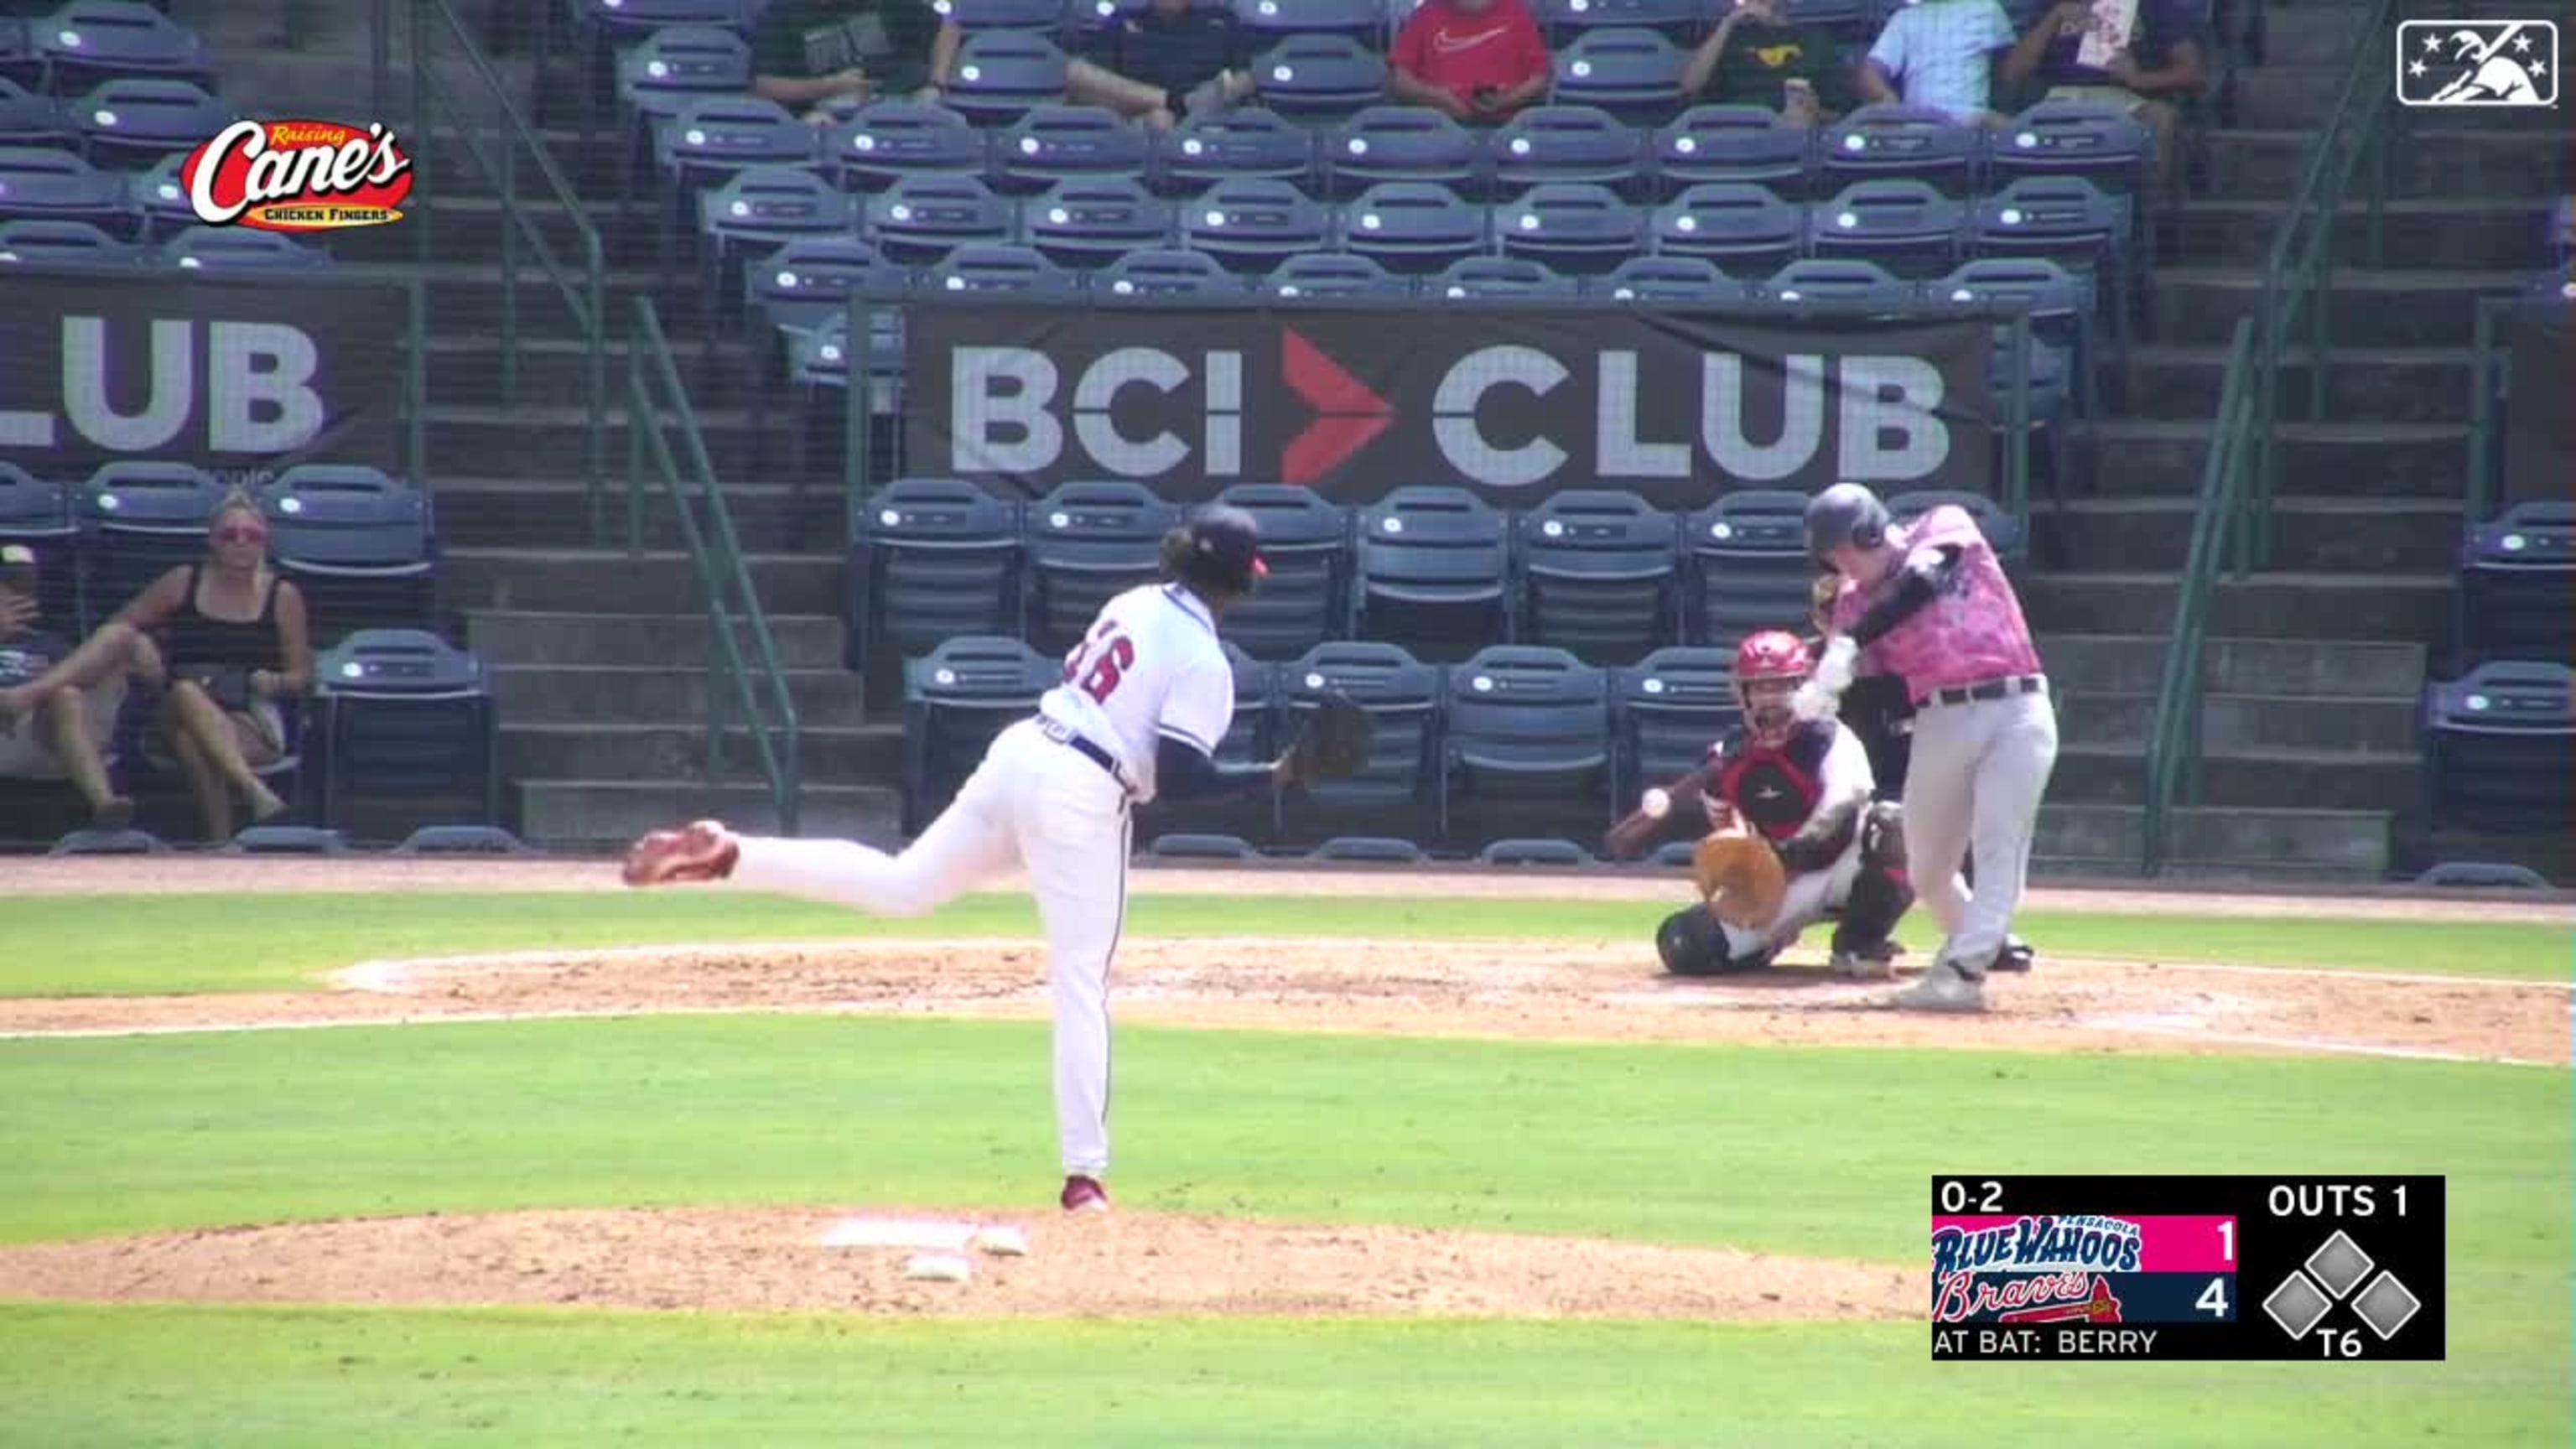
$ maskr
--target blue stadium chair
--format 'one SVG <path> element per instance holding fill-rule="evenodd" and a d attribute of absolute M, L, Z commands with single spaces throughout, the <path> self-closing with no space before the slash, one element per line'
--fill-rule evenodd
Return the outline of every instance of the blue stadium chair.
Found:
<path fill-rule="evenodd" d="M 118 609 L 172 567 L 195 562 L 206 554 L 206 527 L 229 488 L 204 470 L 181 462 L 123 461 L 101 465 L 77 491 L 77 509 L 84 539 L 79 555 L 81 593 L 85 603 L 84 633 Z"/>
<path fill-rule="evenodd" d="M 1897 276 L 1919 280 L 1943 275 L 1960 262 L 1968 218 L 1966 206 L 1919 180 L 1884 179 L 1854 182 L 1831 199 L 1817 202 L 1808 212 L 1809 252 L 1814 258 L 1864 260 L 1878 264 Z"/>
<path fill-rule="evenodd" d="M 1239 297 L 1248 289 L 1245 280 L 1208 253 L 1174 248 L 1151 248 L 1128 253 L 1092 275 L 1092 294 L 1099 298 L 1200 296 L 1209 297 Z"/>
<path fill-rule="evenodd" d="M 1732 677 L 1732 650 L 1676 645 L 1654 651 L 1634 665 L 1614 672 L 1612 684 L 1615 751 L 1618 780 L 1613 799 L 1630 800 L 1647 787 L 1663 784 L 1703 765 L 1708 751 L 1740 718 Z"/>
<path fill-rule="evenodd" d="M 1067 11 L 1069 24 L 1079 27 L 1101 25 L 1120 18 L 1135 16 L 1150 8 L 1152 0 L 1068 0 Z"/>
<path fill-rule="evenodd" d="M 1695 42 L 1704 32 L 1710 18 L 1708 0 L 1538 0 L 1534 7 L 1551 45 L 1563 45 L 1590 31 L 1608 28 L 1650 29 L 1683 44 Z"/>
<path fill-rule="evenodd" d="M 959 246 L 1000 244 L 1012 241 L 1016 234 L 1014 203 L 994 192 L 979 176 L 923 174 L 906 177 L 887 190 L 867 198 L 865 205 L 866 231 L 886 260 L 906 265 L 933 265 Z"/>
<path fill-rule="evenodd" d="M 269 552 L 282 576 L 294 580 L 305 593 L 317 643 L 359 628 L 428 628 L 433 619 L 433 574 L 438 551 L 428 494 L 369 466 L 301 463 L 286 469 L 258 497 L 270 529 Z"/>
<path fill-rule="evenodd" d="M 1264 859 L 1250 842 L 1239 836 L 1195 831 L 1157 833 L 1145 849 L 1144 856 L 1157 861 L 1220 861 L 1250 865 L 1258 865 Z"/>
<path fill-rule="evenodd" d="M 1570 299 L 1580 295 L 1579 283 L 1573 278 L 1556 273 L 1538 261 L 1520 257 L 1479 256 L 1462 259 L 1423 283 L 1424 296 L 1448 300 L 1555 298 Z"/>
<path fill-rule="evenodd" d="M 976 244 L 960 245 L 923 275 L 919 287 L 924 294 L 953 296 L 995 294 L 1070 298 L 1081 292 L 1081 277 L 1060 267 L 1033 248 L 1014 244 Z"/>
<path fill-rule="evenodd" d="M 1804 251 L 1805 209 L 1760 186 L 1744 183 L 1699 183 L 1657 208 L 1652 219 L 1654 253 L 1659 256 L 1702 259 L 1735 276 L 1765 275 L 1797 258 Z"/>
<path fill-rule="evenodd" d="M 1749 290 L 1750 298 L 1777 306 L 1794 307 L 1817 303 L 1849 304 L 1853 307 L 1902 311 L 1917 299 L 1919 290 L 1874 262 L 1849 258 L 1809 258 L 1787 264 L 1770 277 L 1753 283 Z"/>
<path fill-rule="evenodd" d="M 1309 488 L 1275 484 L 1236 484 L 1220 493 L 1216 501 L 1250 512 L 1260 527 L 1260 555 L 1268 571 L 1252 595 L 1233 606 L 1220 621 L 1221 634 L 1257 660 L 1292 659 L 1324 642 L 1348 634 L 1352 556 L 1350 515 Z"/>
<path fill-rule="evenodd" d="M 2456 652 L 2465 662 L 2507 658 L 2568 658 L 2571 654 L 2571 619 L 2576 619 L 2576 506 L 2560 500 L 2516 503 L 2490 521 L 2471 525 L 2464 534 L 2460 552 L 2461 584 L 2455 631 Z"/>
<path fill-rule="evenodd" d="M 1249 179 L 1287 181 L 1311 192 L 1317 189 L 1315 134 L 1274 111 L 1256 106 L 1245 106 L 1184 123 L 1158 140 L 1153 175 L 1154 188 L 1170 196 L 1196 196 L 1221 181 Z"/>
<path fill-rule="evenodd" d="M 1584 867 L 1595 863 L 1595 858 L 1582 846 L 1571 840 L 1548 837 L 1514 837 L 1490 841 L 1476 852 L 1475 858 L 1479 864 L 1487 866 L 1529 866 Z"/>
<path fill-rule="evenodd" d="M 860 108 L 829 130 L 823 153 L 842 188 L 871 193 L 882 191 L 913 175 L 981 175 L 987 165 L 987 137 L 963 115 L 944 106 L 901 100 L 881 100 Z"/>
<path fill-rule="evenodd" d="M 1562 649 L 1494 644 L 1448 671 L 1443 703 L 1443 767 L 1439 775 L 1438 834 L 1447 841 L 1462 807 L 1475 806 L 1497 812 L 1522 835 L 1541 814 L 1552 824 L 1566 819 L 1569 806 L 1580 828 L 1596 830 L 1609 822 L 1613 771 L 1606 673 Z"/>
<path fill-rule="evenodd" d="M 156 6 L 121 0 L 73 0 L 30 26 L 29 37 L 44 66 L 44 89 L 61 96 L 83 95 L 104 81 L 127 78 L 183 81 L 214 90 L 214 76 L 203 39 L 196 32 L 174 22 Z"/>
<path fill-rule="evenodd" d="M 1889 496 L 1886 503 L 1892 518 L 1899 524 L 1911 523 L 1938 506 L 1957 506 L 1968 512 L 2006 570 L 2017 571 L 2028 559 L 2028 528 L 2024 519 L 2005 512 L 1992 498 L 1976 493 L 1938 489 L 1910 491 Z"/>
<path fill-rule="evenodd" d="M 853 509 L 853 541 L 849 571 L 851 668 L 864 674 L 879 660 L 925 656 L 951 637 L 1015 633 L 1020 623 L 1021 507 L 996 495 L 974 483 L 952 479 L 904 478 L 887 484 Z"/>
<path fill-rule="evenodd" d="M 1008 126 L 1033 107 L 1060 102 L 1065 97 L 1067 57 L 1049 37 L 1025 32 L 989 30 L 969 36 L 959 50 L 946 91 L 947 103 L 980 127 Z"/>
<path fill-rule="evenodd" d="M 1263 103 L 1281 115 L 1312 124 L 1337 124 L 1384 99 L 1387 71 L 1384 57 L 1357 41 L 1340 34 L 1318 33 L 1290 35 L 1255 58 L 1252 67 Z"/>
<path fill-rule="evenodd" d="M 622 50 L 667 29 L 683 27 L 727 28 L 746 32 L 765 0 L 570 0 L 573 35 L 585 48 L 602 46 Z"/>
<path fill-rule="evenodd" d="M 2030 395 L 2030 423 L 2044 452 L 2038 462 L 2043 477 L 2062 490 L 2071 476 L 2069 433 L 2078 419 L 2088 422 L 2101 415 L 2090 333 L 2093 308 L 2089 286 L 2045 259 L 1990 259 L 1965 263 L 1948 276 L 1925 284 L 1924 297 L 1938 302 L 2019 305 L 2030 315 L 2030 342 L 2020 362 Z M 2014 360 L 2010 326 L 1997 323 L 1989 360 L 1989 386 L 2000 400 L 2012 385 Z M 2001 445 L 2008 415 L 1998 402 L 1997 438 Z"/>
<path fill-rule="evenodd" d="M 31 88 L 40 87 L 43 62 L 28 32 L 25 20 L 0 15 L 0 81 Z"/>
<path fill-rule="evenodd" d="M 184 177 L 186 155 L 174 153 L 147 171 L 124 174 L 125 223 L 133 229 L 138 239 L 148 244 L 162 241 L 199 222 Z M 94 173 L 114 186 L 116 178 L 113 173 Z"/>
<path fill-rule="evenodd" d="M 1385 182 L 1432 183 L 1464 195 L 1474 195 L 1482 188 L 1487 159 L 1479 135 L 1436 111 L 1418 106 L 1377 105 L 1362 109 L 1322 141 L 1327 196 L 1346 200 Z"/>
<path fill-rule="evenodd" d="M 1461 659 L 1485 643 L 1512 638 L 1515 599 L 1509 587 L 1510 519 L 1465 489 L 1446 485 L 1416 485 L 1397 488 L 1359 513 L 1355 534 L 1357 564 L 1355 636 L 1400 644 L 1420 657 L 1436 661 Z"/>
<path fill-rule="evenodd" d="M 2536 274 L 2526 281 L 2518 295 L 2519 299 L 2527 303 L 2576 302 L 2576 272 L 2563 268 L 2557 271 Z"/>
<path fill-rule="evenodd" d="M 74 152 L 51 147 L 0 147 L 0 222 L 30 220 L 86 222 L 103 230 L 123 232 L 131 228 L 132 209 L 122 177 L 95 169 Z M 177 202 L 193 221 L 193 208 L 182 191 Z"/>
<path fill-rule="evenodd" d="M 1633 493 L 1568 488 L 1548 495 L 1535 507 L 1517 516 L 1516 564 L 1521 614 L 1520 638 L 1527 643 L 1566 649 L 1595 664 L 1631 663 L 1653 649 L 1679 642 L 1680 574 L 1676 517 L 1655 509 Z"/>
<path fill-rule="evenodd" d="M 318 759 L 320 821 L 324 828 L 342 828 L 351 796 L 428 803 L 430 819 L 453 822 L 464 808 L 486 826 L 499 822 L 501 783 L 497 743 L 498 709 L 480 660 L 429 632 L 405 629 L 361 629 L 316 655 L 313 714 L 305 744 Z"/>
<path fill-rule="evenodd" d="M 2427 788 L 2432 823 L 2488 833 L 2566 835 L 2576 824 L 2576 700 L 2576 674 L 2565 663 L 2514 660 L 2485 663 L 2453 682 L 2427 684 L 2424 708 Z"/>
<path fill-rule="evenodd" d="M 1340 227 L 1342 250 L 1402 276 L 1433 275 L 1462 260 L 1485 255 L 1490 251 L 1487 212 L 1435 183 L 1395 181 L 1371 186 L 1343 210 Z"/>
<path fill-rule="evenodd" d="M 721 321 L 721 300 L 731 295 L 743 265 L 763 260 L 787 242 L 799 238 L 855 235 L 860 211 L 856 200 L 811 170 L 795 167 L 761 166 L 741 170 L 697 195 L 697 219 L 705 289 L 703 316 Z"/>
<path fill-rule="evenodd" d="M 1401 865 L 1420 865 L 1431 858 L 1415 841 L 1390 837 L 1340 836 L 1319 843 L 1305 858 L 1320 863 L 1347 863 Z"/>
<path fill-rule="evenodd" d="M 1366 763 L 1352 777 L 1274 796 L 1280 814 L 1276 834 L 1289 836 L 1301 818 L 1325 817 L 1346 823 L 1357 817 L 1399 824 L 1410 834 L 1429 825 L 1436 794 L 1441 694 L 1440 671 L 1392 644 L 1364 642 L 1323 643 L 1278 671 L 1284 699 L 1279 738 L 1292 739 L 1328 691 L 1345 695 L 1367 712 L 1373 727 Z"/>
<path fill-rule="evenodd" d="M 850 290 L 870 285 L 885 293 L 898 290 L 908 281 L 902 269 L 884 261 L 871 246 L 849 235 L 791 238 L 759 266 L 745 269 L 743 299 L 746 313 L 763 319 L 774 328 L 810 331 L 830 316 L 843 315 Z"/>
<path fill-rule="evenodd" d="M 2561 197 L 2552 207 L 2548 236 L 2549 255 L 2553 264 L 2563 268 L 2576 258 L 2576 197 Z"/>
<path fill-rule="evenodd" d="M 1590 295 L 1611 300 L 1665 304 L 1684 303 L 1721 303 L 1740 299 L 1745 293 L 1744 285 L 1729 280 L 1715 265 L 1701 257 L 1645 256 L 1633 258 L 1587 286 Z"/>
<path fill-rule="evenodd" d="M 57 622 L 61 633 L 81 633 L 85 620 L 76 555 L 80 532 L 72 488 L 58 481 L 38 478 L 14 462 L 0 460 L 0 544 L 26 545 L 35 551 L 39 562 L 38 600 L 46 619 Z"/>
<path fill-rule="evenodd" d="M 696 99 L 746 94 L 755 83 L 751 55 L 745 38 L 731 29 L 699 26 L 677 26 L 655 31 L 616 59 L 615 94 L 639 141 L 657 125 L 677 115 Z M 627 179 L 631 185 L 632 161 L 628 161 Z"/>
<path fill-rule="evenodd" d="M 6 79 L 0 79 L 0 148 L 48 147 L 76 140 L 82 134 L 72 120 L 66 103 Z"/>
<path fill-rule="evenodd" d="M 699 189 L 716 184 L 747 168 L 766 166 L 815 166 L 818 148 L 816 128 L 775 103 L 755 96 L 712 96 L 690 100 L 656 129 L 654 143 L 655 166 L 669 181 L 675 203 L 683 208 Z"/>
<path fill-rule="evenodd" d="M 193 226 L 175 233 L 160 247 L 159 260 L 162 266 L 191 271 L 257 272 L 288 272 L 327 269 L 333 264 L 332 255 L 321 246 L 286 234 L 233 227 Z"/>
<path fill-rule="evenodd" d="M 1305 253 L 1286 260 L 1261 283 L 1261 290 L 1273 297 L 1285 299 L 1340 299 L 1400 302 L 1412 294 L 1411 284 L 1367 256 L 1338 253 Z"/>
<path fill-rule="evenodd" d="M 191 152 L 239 117 L 234 108 L 187 81 L 120 79 L 105 82 L 80 98 L 63 102 L 66 121 L 79 136 L 83 155 L 95 165 L 113 169 L 133 169 L 151 166 L 167 155 Z"/>
<path fill-rule="evenodd" d="M 1159 543 L 1176 518 L 1173 507 L 1139 484 L 1106 480 L 1065 483 L 1025 507 L 1023 532 L 1026 579 L 1024 636 L 1041 652 L 1061 656 L 1079 643 L 1100 609 L 1116 594 L 1159 578 Z"/>
<path fill-rule="evenodd" d="M 1694 105 L 1654 133 L 1649 150 L 1657 194 L 1667 200 L 1691 186 L 1709 183 L 1739 183 L 1762 186 L 1789 200 L 1803 200 L 1810 190 L 1815 169 L 1815 130 L 1783 124 L 1778 114 L 1765 107 L 1745 105 Z"/>
<path fill-rule="evenodd" d="M 1176 212 L 1171 202 L 1150 192 L 1134 175 L 1064 180 L 1022 206 L 1023 227 L 1028 242 L 1057 263 L 1078 270 L 1095 269 L 1132 250 L 1166 247 L 1175 236 Z"/>
<path fill-rule="evenodd" d="M 1728 494 L 1686 518 L 1684 525 L 1685 632 L 1688 642 L 1732 652 L 1746 634 L 1767 629 L 1806 629 L 1809 589 L 1818 569 L 1806 549 L 1804 521 L 1807 494 L 1792 491 L 1747 489 Z"/>
<path fill-rule="evenodd" d="M 808 408 L 844 404 L 847 399 L 853 350 L 848 340 L 846 314 L 836 309 L 808 331 L 786 333 L 788 378 L 794 390 Z M 903 364 L 901 315 L 893 308 L 877 308 L 867 351 L 862 363 L 870 380 L 899 380 Z M 805 476 L 800 459 L 793 476 Z"/>
<path fill-rule="evenodd" d="M 2093 279 L 2094 298 L 2116 348 L 2125 341 L 2129 273 L 2127 241 L 2131 230 L 2131 218 L 2124 203 L 2079 176 L 2022 177 L 1978 199 L 1969 216 L 1967 241 L 1970 254 L 1978 258 L 2035 258 L 2053 261 L 2071 272 Z"/>
<path fill-rule="evenodd" d="M 1101 107 L 1048 104 L 1033 107 L 993 139 L 992 174 L 997 190 L 1015 194 L 1035 193 L 1067 178 L 1116 179 L 1142 177 L 1149 158 L 1149 139 L 1143 128 Z"/>
<path fill-rule="evenodd" d="M 1644 184 L 1641 174 L 1641 137 L 1634 127 L 1609 111 L 1591 105 L 1559 104 L 1533 107 L 1512 118 L 1494 133 L 1491 146 L 1494 193 L 1507 199 L 1539 184 L 1577 182 L 1606 185 L 1626 195 L 1638 195 Z"/>
<path fill-rule="evenodd" d="M 1062 0 L 932 0 L 932 9 L 944 19 L 955 23 L 961 31 L 971 35 L 986 30 L 1012 30 L 1051 34 L 1061 32 L 1066 20 L 1066 6 Z"/>
<path fill-rule="evenodd" d="M 1787 19 L 1792 25 L 1812 25 L 1831 31 L 1849 54 L 1855 46 L 1865 47 L 1880 28 L 1883 18 L 1880 0 L 1790 0 L 1785 7 Z"/>
<path fill-rule="evenodd" d="M 1964 196 L 1972 190 L 1985 130 L 1958 122 L 1942 111 L 1895 104 L 1863 105 L 1822 134 L 1817 153 L 1823 187 L 1828 193 L 1861 181 L 1893 178 L 1920 181 L 1949 196 Z"/>
<path fill-rule="evenodd" d="M 950 638 L 905 664 L 904 753 L 900 830 L 907 835 L 917 834 L 947 805 L 1002 729 L 1033 714 L 1039 698 L 1062 679 L 1062 661 L 1035 651 L 1015 637 L 969 635 Z"/>
<path fill-rule="evenodd" d="M 1389 28 L 1385 0 L 1230 0 L 1234 13 L 1259 46 L 1267 47 L 1292 37 L 1307 35 L 1337 36 L 1374 50 L 1383 48 Z"/>
<path fill-rule="evenodd" d="M 1646 216 L 1607 187 L 1585 183 L 1547 183 L 1533 188 L 1515 200 L 1496 205 L 1494 227 L 1502 255 L 1536 261 L 1566 276 L 1602 276 L 1645 251 Z"/>
<path fill-rule="evenodd" d="M 1221 182 L 1181 207 L 1181 233 L 1186 245 L 1216 258 L 1231 271 L 1241 274 L 1266 273 L 1291 255 L 1328 248 L 1332 239 L 1331 213 L 1322 205 L 1285 181 L 1236 179 Z"/>
<path fill-rule="evenodd" d="M 2153 137 L 2146 127 L 2122 112 L 2108 108 L 2061 102 L 2044 102 L 2019 113 L 2004 127 L 1982 131 L 1988 187 L 1999 187 L 2027 176 L 2077 176 L 2091 181 L 2112 195 L 2144 195 L 2153 165 Z"/>
<path fill-rule="evenodd" d="M 1664 35 L 1646 29 L 1618 28 L 1589 31 L 1555 53 L 1552 104 L 1597 106 L 1633 125 L 1653 127 L 1668 121 L 1683 108 L 1678 86 L 1686 54 Z"/>
<path fill-rule="evenodd" d="M 0 224 L 0 264 L 117 272 L 132 271 L 142 263 L 146 254 L 137 244 L 113 236 L 83 221 L 23 220 Z"/>

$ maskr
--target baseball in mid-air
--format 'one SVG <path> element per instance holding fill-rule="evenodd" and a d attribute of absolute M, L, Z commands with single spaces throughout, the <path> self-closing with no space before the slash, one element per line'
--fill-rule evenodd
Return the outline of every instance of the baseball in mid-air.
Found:
<path fill-rule="evenodd" d="M 1671 796 L 1665 789 L 1658 787 L 1646 790 L 1641 797 L 1640 807 L 1646 816 L 1655 819 L 1665 818 L 1671 807 Z"/>

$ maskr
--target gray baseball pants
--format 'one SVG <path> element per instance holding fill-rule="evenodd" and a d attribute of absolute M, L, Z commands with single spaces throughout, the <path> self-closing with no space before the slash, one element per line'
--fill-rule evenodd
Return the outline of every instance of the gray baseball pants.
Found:
<path fill-rule="evenodd" d="M 2045 692 L 1951 705 L 1926 702 L 1914 720 L 1911 761 L 1902 799 L 1909 874 L 1920 901 L 1947 935 L 1939 957 L 1971 976 L 1982 975 L 2002 948 L 2024 890 L 2037 815 L 2058 751 L 2057 721 L 2052 701 Z M 1959 873 L 1971 845 L 1978 877 L 1972 893 Z"/>

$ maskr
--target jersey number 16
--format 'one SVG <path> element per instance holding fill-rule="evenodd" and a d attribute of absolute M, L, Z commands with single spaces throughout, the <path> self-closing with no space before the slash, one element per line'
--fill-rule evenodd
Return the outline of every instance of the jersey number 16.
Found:
<path fill-rule="evenodd" d="M 1096 702 L 1104 703 L 1116 690 L 1135 659 L 1134 646 L 1113 621 L 1104 621 L 1095 628 L 1092 636 L 1067 656 L 1063 676 Z"/>

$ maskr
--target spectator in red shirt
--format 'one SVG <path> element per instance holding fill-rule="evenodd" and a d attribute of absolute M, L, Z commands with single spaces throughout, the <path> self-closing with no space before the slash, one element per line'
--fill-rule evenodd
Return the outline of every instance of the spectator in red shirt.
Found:
<path fill-rule="evenodd" d="M 1550 58 L 1539 28 L 1524 0 L 1424 0 L 1399 32 L 1390 54 L 1389 90 L 1398 100 L 1429 106 L 1465 123 L 1497 123 L 1544 96 L 1551 81 Z"/>

